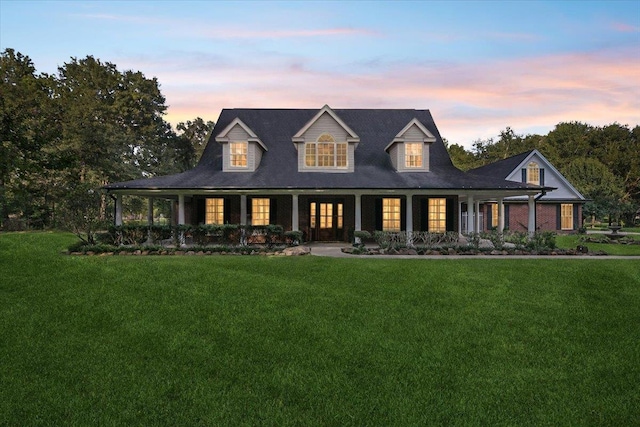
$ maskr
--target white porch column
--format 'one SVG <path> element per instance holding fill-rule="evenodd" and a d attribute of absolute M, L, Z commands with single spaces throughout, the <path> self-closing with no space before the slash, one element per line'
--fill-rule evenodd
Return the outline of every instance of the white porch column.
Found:
<path fill-rule="evenodd" d="M 148 200 L 148 206 L 147 219 L 148 225 L 153 225 L 153 207 L 154 199 L 153 197 L 149 197 Z"/>
<path fill-rule="evenodd" d="M 498 230 L 499 234 L 504 232 L 505 218 L 505 212 L 504 207 L 503 198 L 498 198 Z"/>
<path fill-rule="evenodd" d="M 467 199 L 467 233 L 470 234 L 474 233 L 474 199 L 472 195 L 469 195 Z"/>
<path fill-rule="evenodd" d="M 183 194 L 178 195 L 178 225 L 184 225 L 185 223 L 185 198 Z"/>
<path fill-rule="evenodd" d="M 406 211 L 405 216 L 407 240 L 407 246 L 412 248 L 413 244 L 413 239 L 412 235 L 413 231 L 413 214 L 412 199 L 412 195 L 408 194 L 406 197 Z"/>
<path fill-rule="evenodd" d="M 292 198 L 292 231 L 299 231 L 299 210 L 298 195 L 293 193 Z"/>
<path fill-rule="evenodd" d="M 361 195 L 356 193 L 355 198 L 355 230 L 357 231 L 361 231 L 362 216 L 361 201 Z"/>
<path fill-rule="evenodd" d="M 475 214 L 474 221 L 474 228 L 475 232 L 480 232 L 482 228 L 481 226 L 480 217 L 480 201 L 475 201 L 475 205 L 474 210 Z"/>
<path fill-rule="evenodd" d="M 116 195 L 115 208 L 115 225 L 118 226 L 122 225 L 122 197 L 121 193 Z"/>
<path fill-rule="evenodd" d="M 242 225 L 246 225 L 247 223 L 247 196 L 245 195 L 241 195 L 240 198 L 240 224 Z"/>
<path fill-rule="evenodd" d="M 528 233 L 530 237 L 534 235 L 536 226 L 535 225 L 535 199 L 533 195 L 530 195 L 528 199 Z"/>

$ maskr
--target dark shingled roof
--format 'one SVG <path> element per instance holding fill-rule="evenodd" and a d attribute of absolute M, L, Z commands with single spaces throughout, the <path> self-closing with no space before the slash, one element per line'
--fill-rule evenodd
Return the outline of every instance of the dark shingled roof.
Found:
<path fill-rule="evenodd" d="M 475 175 L 499 177 L 499 178 L 504 179 L 512 173 L 516 167 L 530 155 L 535 150 L 530 150 L 520 154 L 477 168 L 467 171 L 470 173 Z"/>
<path fill-rule="evenodd" d="M 336 109 L 332 110 L 360 137 L 360 142 L 355 151 L 355 169 L 353 173 L 298 172 L 297 152 L 291 138 L 321 110 L 318 109 L 223 109 L 199 164 L 193 169 L 180 174 L 109 184 L 105 188 L 109 190 L 196 189 L 392 189 L 522 189 L 537 187 L 505 180 L 501 177 L 476 176 L 461 171 L 453 166 L 434 121 L 429 110 L 397 109 Z M 260 139 L 268 149 L 263 155 L 259 166 L 255 172 L 222 172 L 222 147 L 214 138 L 236 118 L 242 120 Z M 385 148 L 408 123 L 415 117 L 437 138 L 430 148 L 430 172 L 396 172 Z"/>

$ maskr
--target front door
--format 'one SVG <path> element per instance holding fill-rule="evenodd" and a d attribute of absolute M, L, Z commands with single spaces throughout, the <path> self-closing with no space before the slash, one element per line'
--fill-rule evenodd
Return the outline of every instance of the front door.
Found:
<path fill-rule="evenodd" d="M 343 202 L 336 200 L 331 201 L 321 200 L 316 201 L 311 201 L 309 206 L 311 237 L 312 241 L 332 241 L 343 240 Z"/>

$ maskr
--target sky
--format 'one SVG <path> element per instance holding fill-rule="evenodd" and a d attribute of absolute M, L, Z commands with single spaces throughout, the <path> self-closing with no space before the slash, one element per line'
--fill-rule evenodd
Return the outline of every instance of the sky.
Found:
<path fill-rule="evenodd" d="M 413 108 L 430 110 L 444 139 L 468 148 L 478 139 L 496 138 L 508 126 L 518 134 L 546 134 L 559 122 L 578 121 L 600 126 L 616 122 L 631 127 L 640 124 L 640 1 L 296 1 L 284 2 L 142 1 L 34 1 L 0 0 L 0 51 L 10 47 L 31 58 L 38 72 L 53 73 L 72 58 L 91 56 L 115 64 L 120 71 L 133 70 L 158 79 L 168 107 L 165 119 L 173 124 L 198 117 L 215 122 L 222 108 L 320 108 L 326 104 L 333 108 Z"/>

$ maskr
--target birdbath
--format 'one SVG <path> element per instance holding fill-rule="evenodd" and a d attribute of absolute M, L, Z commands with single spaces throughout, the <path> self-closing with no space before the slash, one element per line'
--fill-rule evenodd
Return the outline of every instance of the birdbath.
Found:
<path fill-rule="evenodd" d="M 618 234 L 618 232 L 622 227 L 615 223 L 608 226 L 611 231 L 611 233 L 605 235 L 609 238 L 616 240 L 624 236 L 620 234 Z"/>

